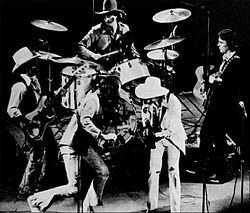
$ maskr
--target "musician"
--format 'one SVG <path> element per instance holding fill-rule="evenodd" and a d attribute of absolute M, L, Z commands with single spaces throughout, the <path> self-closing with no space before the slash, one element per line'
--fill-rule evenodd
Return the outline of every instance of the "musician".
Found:
<path fill-rule="evenodd" d="M 78 44 L 79 46 L 79 56 L 87 59 L 91 59 L 100 62 L 103 66 L 105 70 L 110 70 L 115 64 L 120 62 L 125 59 L 129 59 L 138 57 L 139 55 L 135 49 L 134 45 L 131 41 L 131 36 L 128 35 L 130 30 L 128 25 L 122 22 L 122 18 L 124 18 L 126 14 L 123 10 L 117 9 L 117 4 L 116 0 L 103 0 L 103 11 L 94 13 L 100 16 L 103 20 L 102 22 L 92 27 L 88 33 L 84 36 Z M 112 52 L 117 50 L 122 52 L 118 54 L 112 54 L 104 58 L 101 56 L 104 54 L 108 54 Z"/>
<path fill-rule="evenodd" d="M 208 171 L 206 172 L 212 181 L 219 182 L 225 182 L 227 178 L 225 174 L 225 160 L 227 155 L 226 148 L 228 147 L 227 143 L 226 134 L 235 142 L 240 142 L 240 136 L 241 118 L 239 103 L 241 100 L 242 70 L 240 57 L 237 52 L 236 37 L 236 33 L 231 29 L 224 29 L 218 33 L 218 41 L 217 45 L 219 50 L 222 55 L 222 61 L 218 71 L 209 76 L 209 82 L 210 86 L 206 116 L 203 123 L 200 134 L 200 143 L 201 159 L 207 159 L 211 158 L 211 169 L 208 165 Z"/>
<path fill-rule="evenodd" d="M 185 155 L 185 146 L 186 134 L 181 119 L 181 105 L 175 94 L 169 94 L 169 90 L 161 86 L 160 79 L 156 77 L 148 77 L 143 85 L 142 83 L 136 87 L 135 92 L 136 96 L 143 100 L 142 113 L 142 121 L 144 128 L 143 134 L 146 138 L 150 136 L 148 144 L 150 148 L 149 176 L 148 183 L 149 190 L 148 193 L 147 212 L 152 212 L 156 210 L 158 205 L 159 181 L 162 165 L 162 159 L 164 151 L 166 150 L 168 155 L 168 170 L 169 182 L 170 204 L 171 212 L 180 212 L 181 192 L 181 188 L 179 172 L 179 161 L 181 152 Z"/>
<path fill-rule="evenodd" d="M 48 184 L 51 181 L 56 158 L 57 149 L 57 145 L 52 132 L 51 129 L 47 128 L 42 139 L 38 141 L 34 140 L 31 134 L 27 134 L 26 127 L 29 126 L 35 125 L 35 123 L 31 123 L 31 121 L 27 114 L 35 110 L 38 106 L 38 101 L 40 100 L 41 92 L 41 87 L 37 75 L 38 74 L 37 61 L 36 62 L 38 56 L 33 54 L 27 47 L 23 47 L 16 52 L 13 56 L 15 63 L 15 65 L 12 71 L 13 77 L 13 84 L 11 88 L 11 92 L 7 109 L 8 117 L 6 126 L 8 131 L 14 138 L 19 148 L 25 155 L 28 161 L 23 177 L 19 185 L 19 196 L 25 198 L 32 194 L 37 190 L 47 187 L 52 187 Z M 32 133 L 35 133 L 39 129 L 34 128 Z"/>
<path fill-rule="evenodd" d="M 93 79 L 91 87 L 86 96 L 82 101 L 76 112 L 72 117 L 63 135 L 59 145 L 64 162 L 65 168 L 67 174 L 68 182 L 66 185 L 61 186 L 44 191 L 36 193 L 28 198 L 28 202 L 31 210 L 45 211 L 51 204 L 54 197 L 63 197 L 76 195 L 79 191 L 77 178 L 80 171 L 77 170 L 78 165 L 77 156 L 79 156 L 90 165 L 94 172 L 92 183 L 83 182 L 84 188 L 89 188 L 87 193 L 85 192 L 81 192 L 81 196 L 85 198 L 82 204 L 82 208 L 83 212 L 87 211 L 88 207 L 92 208 L 97 205 L 102 206 L 102 198 L 105 185 L 109 177 L 109 170 L 102 157 L 103 148 L 106 142 L 111 140 L 114 141 L 117 139 L 117 134 L 110 132 L 111 133 L 102 132 L 101 125 L 105 122 L 109 123 L 109 119 L 115 114 L 114 100 L 116 100 L 119 94 L 118 92 L 119 86 L 119 79 L 112 77 L 107 77 L 102 80 L 98 86 Z"/>

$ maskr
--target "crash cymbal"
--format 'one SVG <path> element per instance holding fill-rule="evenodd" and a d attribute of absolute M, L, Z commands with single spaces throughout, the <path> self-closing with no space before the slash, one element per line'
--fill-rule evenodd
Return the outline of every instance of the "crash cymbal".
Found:
<path fill-rule="evenodd" d="M 160 23 L 171 23 L 180 21 L 184 20 L 190 16 L 191 14 L 191 12 L 189 10 L 180 8 L 173 8 L 175 9 L 170 9 L 159 12 L 154 15 L 153 18 L 154 21 Z"/>
<path fill-rule="evenodd" d="M 167 59 L 172 60 L 178 57 L 179 57 L 179 53 L 173 50 L 165 49 L 167 50 L 160 49 L 156 49 L 158 50 L 153 50 L 147 53 L 147 57 L 154 60 L 165 60 L 165 54 L 166 52 Z"/>
<path fill-rule="evenodd" d="M 60 24 L 53 22 L 49 20 L 32 20 L 34 21 L 29 22 L 33 25 L 40 28 L 53 31 L 67 31 L 67 28 Z"/>
<path fill-rule="evenodd" d="M 159 40 L 150 44 L 145 47 L 144 46 L 144 50 L 153 50 L 162 48 L 173 45 L 182 41 L 186 38 L 183 37 L 175 36 L 174 37 L 170 37 L 165 39 Z"/>
<path fill-rule="evenodd" d="M 52 53 L 43 51 L 39 51 L 35 54 L 39 55 L 39 58 L 45 60 L 51 59 L 54 58 L 61 58 L 62 56 Z"/>

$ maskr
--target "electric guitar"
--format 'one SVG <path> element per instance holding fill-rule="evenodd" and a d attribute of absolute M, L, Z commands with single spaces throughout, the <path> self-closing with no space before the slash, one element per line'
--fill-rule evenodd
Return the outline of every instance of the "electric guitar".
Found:
<path fill-rule="evenodd" d="M 29 113 L 24 116 L 31 121 L 29 122 L 31 123 L 24 125 L 26 124 L 21 123 L 21 126 L 27 134 L 28 136 L 34 140 L 38 141 L 42 139 L 47 126 L 52 122 L 53 122 L 55 118 L 55 114 L 52 108 L 53 105 L 58 98 L 64 93 L 65 93 L 67 88 L 72 84 L 76 77 L 77 76 L 73 75 L 64 86 L 60 89 L 59 90 L 55 97 L 51 100 L 48 99 L 46 95 L 41 97 L 41 98 L 36 109 Z"/>

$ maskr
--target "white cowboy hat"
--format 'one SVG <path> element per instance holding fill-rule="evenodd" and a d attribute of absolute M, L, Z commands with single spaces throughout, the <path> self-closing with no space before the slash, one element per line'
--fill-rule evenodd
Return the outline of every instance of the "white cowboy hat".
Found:
<path fill-rule="evenodd" d="M 138 85 L 135 89 L 135 93 L 138 98 L 144 99 L 148 99 L 156 97 L 158 97 L 166 95 L 169 91 L 168 89 L 161 86 L 161 82 L 159 78 L 151 76 L 150 76 L 146 79 L 145 83 Z"/>
<path fill-rule="evenodd" d="M 103 3 L 103 10 L 99 12 L 94 12 L 99 15 L 103 15 L 109 13 L 126 13 L 123 10 L 117 9 L 117 4 L 116 0 L 104 0 Z"/>
<path fill-rule="evenodd" d="M 15 60 L 15 65 L 12 71 L 13 74 L 17 69 L 21 67 L 21 65 L 22 65 L 34 59 L 35 58 L 36 58 L 40 55 L 34 55 L 27 47 L 23 47 L 17 51 L 13 56 L 14 62 Z"/>

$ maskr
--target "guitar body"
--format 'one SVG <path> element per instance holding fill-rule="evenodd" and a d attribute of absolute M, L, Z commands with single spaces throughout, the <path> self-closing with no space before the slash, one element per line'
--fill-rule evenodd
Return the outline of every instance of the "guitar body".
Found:
<path fill-rule="evenodd" d="M 45 112 L 46 106 L 47 96 L 43 96 L 40 100 L 36 109 L 33 111 L 25 115 L 25 117 L 31 121 L 30 124 L 27 125 L 23 127 L 26 133 L 34 140 L 40 140 L 42 139 L 46 128 L 48 124 L 50 124 L 55 118 L 54 114 L 53 112 L 50 116 L 49 113 Z"/>
<path fill-rule="evenodd" d="M 43 96 L 40 100 L 36 109 L 33 111 L 25 115 L 25 117 L 31 121 L 30 124 L 26 125 L 21 124 L 21 126 L 28 135 L 34 140 L 41 140 L 43 137 L 46 128 L 55 118 L 55 114 L 52 107 L 55 102 L 65 91 L 73 82 L 76 78 L 74 74 L 63 87 L 59 89 L 58 93 L 57 94 L 53 99 L 54 100 L 47 101 L 47 96 Z"/>
<path fill-rule="evenodd" d="M 197 81 L 193 89 L 193 94 L 202 101 L 204 102 L 207 98 L 207 91 L 205 87 L 205 81 L 203 77 L 204 75 L 204 71 L 203 66 L 199 66 L 195 71 L 196 77 L 197 77 Z M 215 67 L 212 65 L 210 65 L 210 70 L 211 70 Z"/>

